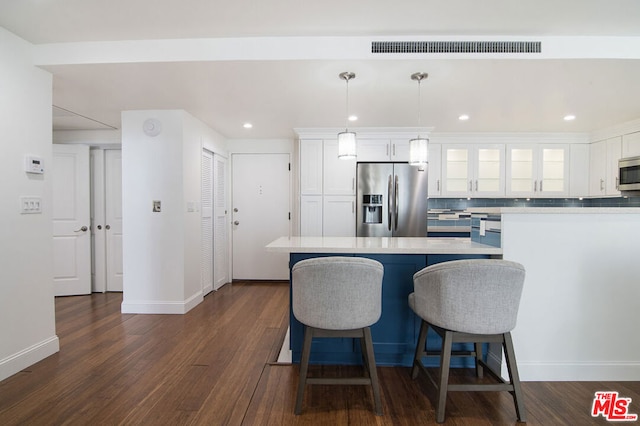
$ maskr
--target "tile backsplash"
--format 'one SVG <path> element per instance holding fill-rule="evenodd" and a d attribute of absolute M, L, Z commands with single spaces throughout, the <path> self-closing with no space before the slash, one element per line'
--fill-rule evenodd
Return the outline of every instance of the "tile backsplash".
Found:
<path fill-rule="evenodd" d="M 527 200 L 522 198 L 518 199 L 514 199 L 498 198 L 494 199 L 486 198 L 475 199 L 457 198 L 433 198 L 429 199 L 428 204 L 429 209 L 439 209 L 462 210 L 473 207 L 587 207 L 640 207 L 640 197 L 616 197 L 612 198 L 592 198 L 588 199 L 564 198 L 539 198 Z"/>

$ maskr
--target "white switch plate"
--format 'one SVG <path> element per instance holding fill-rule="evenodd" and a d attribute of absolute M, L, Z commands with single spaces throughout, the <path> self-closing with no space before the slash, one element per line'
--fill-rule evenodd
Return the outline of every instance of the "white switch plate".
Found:
<path fill-rule="evenodd" d="M 42 198 L 40 197 L 20 196 L 20 210 L 21 214 L 38 214 L 42 213 Z"/>

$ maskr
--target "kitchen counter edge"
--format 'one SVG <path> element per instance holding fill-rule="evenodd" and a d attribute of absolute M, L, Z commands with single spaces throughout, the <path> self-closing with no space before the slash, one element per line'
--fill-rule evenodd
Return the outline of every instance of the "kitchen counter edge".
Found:
<path fill-rule="evenodd" d="M 334 253 L 357 254 L 469 254 L 502 255 L 502 249 L 479 243 L 473 242 L 468 238 L 407 237 L 280 237 L 266 246 L 267 252 L 300 253 Z"/>

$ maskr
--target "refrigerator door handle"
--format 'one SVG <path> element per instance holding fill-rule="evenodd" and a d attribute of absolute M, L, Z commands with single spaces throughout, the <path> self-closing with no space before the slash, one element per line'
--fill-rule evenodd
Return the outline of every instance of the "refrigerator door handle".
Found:
<path fill-rule="evenodd" d="M 399 229 L 398 228 L 398 209 L 399 201 L 398 196 L 399 198 L 398 191 L 398 177 L 396 174 L 395 179 L 395 186 L 394 190 L 395 194 L 395 204 L 394 208 L 395 222 L 395 230 Z"/>
<path fill-rule="evenodd" d="M 392 210 L 393 212 L 392 205 L 392 175 L 389 175 L 388 180 L 388 192 L 387 196 L 388 212 L 388 230 L 391 231 L 392 223 Z"/>

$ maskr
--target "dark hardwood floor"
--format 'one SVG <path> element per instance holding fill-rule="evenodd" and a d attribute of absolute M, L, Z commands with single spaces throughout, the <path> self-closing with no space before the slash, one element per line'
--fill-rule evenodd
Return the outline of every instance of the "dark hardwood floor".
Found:
<path fill-rule="evenodd" d="M 185 315 L 136 315 L 120 313 L 121 293 L 56 298 L 57 333 L 61 344 L 60 352 L 0 382 L 0 425 L 124 424 L 175 425 L 276 425 L 303 424 L 324 425 L 418 425 L 434 423 L 434 391 L 424 377 L 411 381 L 408 368 L 379 367 L 384 416 L 373 415 L 370 389 L 360 386 L 307 386 L 302 416 L 293 415 L 298 372 L 298 366 L 274 364 L 288 323 L 288 287 L 287 283 L 239 282 L 227 285 L 206 297 L 204 302 Z M 629 412 L 640 413 L 640 382 L 524 382 L 523 386 L 529 425 L 560 425 L 609 424 L 603 417 L 591 418 L 590 411 L 595 391 L 610 390 L 632 399 Z M 471 393 L 457 392 L 448 397 L 446 425 L 480 425 L 515 424 L 516 418 L 511 396 L 505 393 Z M 342 374 L 358 367 L 325 367 L 323 372 Z M 453 381 L 470 373 L 457 369 Z"/>

